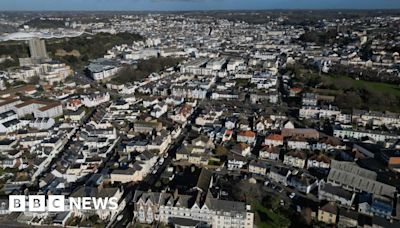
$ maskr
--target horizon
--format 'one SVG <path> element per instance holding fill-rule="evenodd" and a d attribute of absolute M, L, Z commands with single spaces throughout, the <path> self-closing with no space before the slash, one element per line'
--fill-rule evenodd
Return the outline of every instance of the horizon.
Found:
<path fill-rule="evenodd" d="M 148 11 L 169 12 L 202 11 L 238 11 L 261 10 L 395 10 L 400 9 L 400 1 L 388 0 L 377 1 L 375 0 L 351 0 L 353 1 L 339 0 L 331 1 L 327 2 L 318 0 L 249 0 L 245 1 L 239 0 L 118 0 L 114 1 L 108 0 L 2 0 L 0 3 L 1 12 L 12 11 L 26 11 L 30 12 L 47 11 L 121 11 L 150 12 Z"/>
<path fill-rule="evenodd" d="M 219 9 L 215 10 L 211 9 L 207 10 L 208 9 L 198 10 L 77 10 L 19 10 L 0 10 L 0 13 L 16 12 L 16 13 L 20 12 L 29 13 L 52 12 L 97 12 L 101 13 L 114 12 L 122 12 L 120 13 L 128 12 L 147 13 L 151 12 L 162 13 L 178 13 L 182 12 L 184 13 L 191 12 L 189 13 L 198 12 L 263 12 L 284 11 L 288 11 L 286 12 L 295 11 L 331 11 L 335 12 L 342 11 L 394 11 L 400 11 L 400 7 L 393 9 L 381 8 L 361 9 L 363 8 L 358 9 L 346 8 L 329 8 L 323 9 L 325 8 L 317 9 L 304 8 L 288 9 L 283 8 L 269 9 Z"/>

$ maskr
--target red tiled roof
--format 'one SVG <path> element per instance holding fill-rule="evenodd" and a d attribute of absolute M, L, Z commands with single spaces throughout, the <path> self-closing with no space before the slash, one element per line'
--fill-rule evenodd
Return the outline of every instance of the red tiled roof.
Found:
<path fill-rule="evenodd" d="M 255 133 L 251 131 L 243 131 L 241 132 L 240 133 L 239 131 L 238 136 L 249 137 L 255 137 Z"/>
<path fill-rule="evenodd" d="M 303 90 L 302 89 L 297 87 L 293 87 L 295 88 L 291 88 L 290 91 L 294 92 L 299 93 Z"/>
<path fill-rule="evenodd" d="M 400 157 L 390 157 L 389 162 L 388 161 L 389 165 L 396 165 L 400 164 Z"/>
<path fill-rule="evenodd" d="M 315 160 L 319 162 L 329 163 L 330 165 L 331 161 L 330 158 L 327 156 L 323 154 L 319 154 L 321 155 L 314 155 L 309 158 L 309 160 Z"/>
<path fill-rule="evenodd" d="M 304 160 L 307 157 L 305 153 L 298 151 L 292 151 L 288 153 L 284 156 L 289 156 L 299 158 Z"/>
<path fill-rule="evenodd" d="M 269 135 L 264 139 L 268 140 L 279 141 L 283 141 L 284 137 L 282 135 L 278 134 L 272 134 L 270 135 Z"/>

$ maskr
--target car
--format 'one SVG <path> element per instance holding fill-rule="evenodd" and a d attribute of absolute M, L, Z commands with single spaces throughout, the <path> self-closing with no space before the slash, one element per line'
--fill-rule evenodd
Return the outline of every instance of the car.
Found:
<path fill-rule="evenodd" d="M 293 199 L 296 195 L 293 191 L 289 196 L 289 198 Z"/>
<path fill-rule="evenodd" d="M 164 158 L 166 158 L 170 155 L 167 153 L 165 153 L 163 157 Z"/>
<path fill-rule="evenodd" d="M 123 217 L 123 215 L 121 214 L 117 217 L 117 221 L 121 221 Z"/>
<path fill-rule="evenodd" d="M 274 189 L 277 191 L 281 193 L 282 191 L 283 193 L 283 188 L 279 186 L 276 186 Z"/>
<path fill-rule="evenodd" d="M 159 162 L 157 163 L 160 165 L 162 165 L 164 162 L 164 158 L 160 158 Z"/>
<path fill-rule="evenodd" d="M 152 174 L 156 174 L 158 170 L 156 169 L 154 170 L 153 170 Z"/>

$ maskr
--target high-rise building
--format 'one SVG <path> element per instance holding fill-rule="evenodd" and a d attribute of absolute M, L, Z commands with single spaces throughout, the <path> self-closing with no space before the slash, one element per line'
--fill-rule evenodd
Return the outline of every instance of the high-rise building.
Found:
<path fill-rule="evenodd" d="M 41 59 L 48 58 L 47 52 L 46 49 L 45 41 L 37 38 L 36 38 L 29 40 L 29 46 L 31 57 L 31 58 L 36 59 Z"/>

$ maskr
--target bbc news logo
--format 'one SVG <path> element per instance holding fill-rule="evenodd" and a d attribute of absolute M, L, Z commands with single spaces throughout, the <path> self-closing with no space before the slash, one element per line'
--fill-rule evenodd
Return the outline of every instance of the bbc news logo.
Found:
<path fill-rule="evenodd" d="M 96 198 L 94 197 L 69 197 L 67 200 L 64 195 L 50 195 L 46 197 L 45 195 L 32 195 L 28 196 L 22 195 L 9 195 L 9 211 L 12 212 L 57 212 L 73 211 L 84 210 L 116 210 L 118 207 L 118 199 L 115 197 Z"/>

